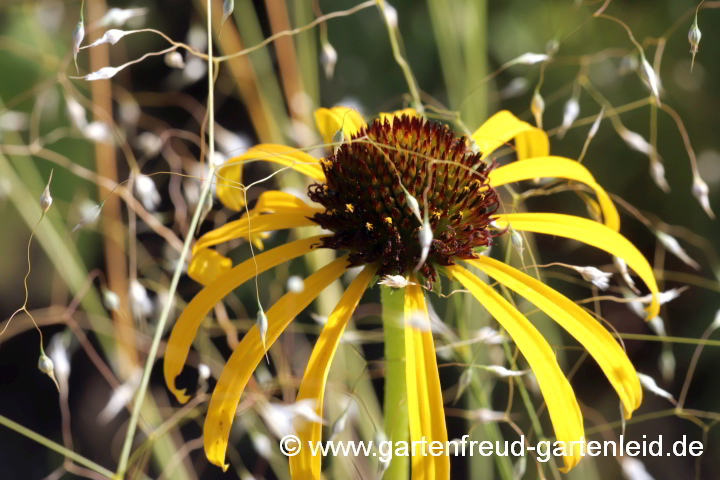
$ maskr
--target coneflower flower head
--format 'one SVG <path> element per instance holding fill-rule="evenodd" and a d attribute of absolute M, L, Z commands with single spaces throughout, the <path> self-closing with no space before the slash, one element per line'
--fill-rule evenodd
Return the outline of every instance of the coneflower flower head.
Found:
<path fill-rule="evenodd" d="M 464 138 L 454 134 L 448 127 L 416 117 L 401 116 L 394 119 L 393 123 L 377 120 L 355 135 L 352 142 L 343 143 L 338 150 L 322 161 L 327 183 L 311 185 L 309 197 L 326 208 L 325 212 L 313 215 L 312 220 L 334 234 L 323 239 L 323 247 L 349 251 L 351 265 L 359 265 L 380 262 L 379 276 L 404 275 L 420 265 L 419 272 L 430 285 L 436 278 L 435 265 L 453 265 L 453 258 L 464 259 L 477 258 L 472 248 L 490 245 L 492 235 L 487 226 L 498 205 L 495 191 L 487 182 L 489 173 L 493 166 L 481 160 L 481 154 L 472 152 Z M 427 214 L 427 222 L 418 219 L 419 210 Z M 423 246 L 427 248 L 427 261 L 422 262 Z"/>

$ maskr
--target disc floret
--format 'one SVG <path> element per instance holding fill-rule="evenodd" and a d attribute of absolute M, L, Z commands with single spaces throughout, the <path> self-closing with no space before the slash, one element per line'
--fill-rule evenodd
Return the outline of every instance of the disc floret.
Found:
<path fill-rule="evenodd" d="M 488 175 L 493 166 L 481 159 L 481 154 L 472 152 L 465 137 L 458 136 L 446 126 L 420 118 L 404 116 L 388 121 L 375 120 L 338 148 L 322 162 L 327 183 L 312 185 L 309 190 L 310 199 L 325 206 L 325 212 L 313 215 L 312 220 L 333 234 L 323 239 L 323 247 L 348 251 L 352 265 L 380 264 L 378 275 L 404 275 L 413 271 L 420 262 L 422 251 L 420 239 L 424 222 L 416 213 L 425 211 L 433 236 L 427 259 L 421 266 L 419 272 L 430 285 L 436 278 L 435 265 L 452 265 L 456 259 L 476 258 L 473 248 L 490 246 L 492 234 L 487 227 L 498 205 L 496 193 L 488 183 Z"/>

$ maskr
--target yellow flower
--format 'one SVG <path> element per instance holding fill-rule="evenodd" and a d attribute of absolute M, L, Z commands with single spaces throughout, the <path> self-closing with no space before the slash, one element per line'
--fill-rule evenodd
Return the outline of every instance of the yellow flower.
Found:
<path fill-rule="evenodd" d="M 584 438 L 583 419 L 574 394 L 548 343 L 530 321 L 492 288 L 458 264 L 464 261 L 534 304 L 580 342 L 600 366 L 623 403 L 627 418 L 641 404 L 642 392 L 636 372 L 620 346 L 600 323 L 569 299 L 530 276 L 499 261 L 474 254 L 473 248 L 487 245 L 507 228 L 564 237 L 589 244 L 624 260 L 646 284 L 653 295 L 648 314 L 650 319 L 658 313 L 657 286 L 648 262 L 632 244 L 619 233 L 619 215 L 608 195 L 583 166 L 572 160 L 550 155 L 547 134 L 504 111 L 493 116 L 472 135 L 474 154 L 465 138 L 456 136 L 449 128 L 427 121 L 412 111 L 380 115 L 380 119 L 368 124 L 353 109 L 318 109 L 315 121 L 328 144 L 342 128 L 343 145 L 334 145 L 333 154 L 322 160 L 282 145 L 258 145 L 219 170 L 217 195 L 228 208 L 243 209 L 243 195 L 235 186 L 241 182 L 244 162 L 268 160 L 303 173 L 318 183 L 310 187 L 310 197 L 323 207 L 313 207 L 288 194 L 272 191 L 263 193 L 249 214 L 203 235 L 195 244 L 189 275 L 206 286 L 185 308 L 172 330 L 164 359 L 165 383 L 181 403 L 190 398 L 174 382 L 182 370 L 196 332 L 208 312 L 231 291 L 260 273 L 319 248 L 332 248 L 345 254 L 306 278 L 303 293 L 288 292 L 267 311 L 268 327 L 264 343 L 269 348 L 293 319 L 350 266 L 364 266 L 343 295 L 317 340 L 299 390 L 298 400 L 314 399 L 317 416 L 322 416 L 324 391 L 330 365 L 344 330 L 361 297 L 376 276 L 401 275 L 410 280 L 405 289 L 405 321 L 406 386 L 411 440 L 447 441 L 438 369 L 422 284 L 431 285 L 439 272 L 462 283 L 507 331 L 534 372 L 558 440 L 570 442 Z M 234 351 L 219 378 L 205 420 L 204 440 L 207 457 L 214 465 L 223 466 L 232 421 L 245 386 L 265 352 L 257 327 L 251 328 Z M 603 223 L 556 213 L 497 213 L 496 186 L 543 177 L 561 178 L 585 184 L 594 191 Z M 232 268 L 225 257 L 207 249 L 235 238 L 253 239 L 260 232 L 319 225 L 332 233 L 294 241 L 262 253 Z M 289 461 L 293 479 L 320 479 L 321 458 L 304 449 Z M 413 479 L 432 471 L 428 478 L 449 478 L 449 458 L 443 455 L 413 458 Z M 491 152 L 514 139 L 519 161 L 497 168 L 485 159 Z M 322 424 L 310 423 L 297 432 L 302 444 L 321 441 Z M 580 460 L 579 448 L 566 448 L 564 472 Z"/>

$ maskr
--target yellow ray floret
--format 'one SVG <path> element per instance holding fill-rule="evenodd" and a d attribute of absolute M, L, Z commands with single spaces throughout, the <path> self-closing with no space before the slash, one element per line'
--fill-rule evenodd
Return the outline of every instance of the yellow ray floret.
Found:
<path fill-rule="evenodd" d="M 491 288 L 467 270 L 459 266 L 449 266 L 446 271 L 467 288 L 509 334 L 527 361 L 535 375 L 539 387 L 547 405 L 550 418 L 558 441 L 565 442 L 565 466 L 561 471 L 567 472 L 581 459 L 579 443 L 575 444 L 569 442 L 580 442 L 584 437 L 584 430 L 582 416 L 573 391 L 570 385 L 559 366 L 551 348 L 537 329 L 514 307 Z"/>
<path fill-rule="evenodd" d="M 580 343 L 597 362 L 618 394 L 625 408 L 626 418 L 630 418 L 633 411 L 639 407 L 642 401 L 642 388 L 635 370 L 623 349 L 604 327 L 583 309 L 563 295 L 539 281 L 512 267 L 496 260 L 485 257 L 467 261 L 492 278 L 524 297 L 558 323 Z"/>
<path fill-rule="evenodd" d="M 227 207 L 240 212 L 245 205 L 245 196 L 242 187 L 242 174 L 244 164 L 253 161 L 264 161 L 276 163 L 288 167 L 305 175 L 318 182 L 324 182 L 325 178 L 319 160 L 303 152 L 287 146 L 272 144 L 260 144 L 252 148 L 242 155 L 232 158 L 217 171 L 217 182 L 216 191 L 218 199 Z"/>
<path fill-rule="evenodd" d="M 199 283 L 206 285 L 218 275 L 229 269 L 232 265 L 230 260 L 214 251 L 210 251 L 209 247 L 237 238 L 250 239 L 258 250 L 264 250 L 264 245 L 262 240 L 268 238 L 269 232 L 260 229 L 263 225 L 267 225 L 273 219 L 264 219 L 259 223 L 253 226 L 253 221 L 263 213 L 294 213 L 305 217 L 296 221 L 303 223 L 299 226 L 309 226 L 313 225 L 306 217 L 320 211 L 310 207 L 301 199 L 293 195 L 279 191 L 267 191 L 260 195 L 254 209 L 249 212 L 250 221 L 248 225 L 248 216 L 226 224 L 219 228 L 207 233 L 193 245 L 193 257 L 190 264 L 188 275 Z M 274 217 L 276 227 L 269 230 L 284 229 L 286 216 Z"/>
<path fill-rule="evenodd" d="M 311 216 L 321 210 L 310 207 L 301 199 L 293 195 L 279 191 L 268 191 L 261 194 L 254 208 L 249 212 L 250 222 L 248 222 L 248 216 L 244 215 L 241 219 L 226 223 L 221 227 L 205 234 L 193 245 L 193 254 L 196 255 L 200 251 L 214 245 L 242 237 L 246 239 L 252 237 L 256 246 L 261 250 L 263 249 L 261 241 L 257 236 L 268 237 L 252 226 L 252 221 L 263 213 L 291 213 L 306 217 Z M 282 223 L 284 216 L 276 217 L 280 224 L 279 228 L 273 228 L 269 230 L 284 229 Z M 266 219 L 258 225 L 265 225 Z M 248 234 L 248 230 L 251 230 L 256 233 Z M 309 226 L 308 222 L 300 226 Z M 257 240 L 260 240 L 259 246 Z"/>
<path fill-rule="evenodd" d="M 346 141 L 350 140 L 351 136 L 357 134 L 359 130 L 365 127 L 366 123 L 362 116 L 354 109 L 338 106 L 330 109 L 324 108 L 320 108 L 315 111 L 315 115 L 316 127 L 323 137 L 324 143 L 328 144 L 332 142 L 335 135 L 341 128 Z M 418 115 L 416 110 L 412 108 L 407 108 L 391 112 L 383 112 L 378 115 L 381 121 L 387 120 L 392 123 L 393 118 L 405 115 L 413 117 Z"/>
<path fill-rule="evenodd" d="M 449 458 L 444 449 L 448 439 L 446 429 L 442 394 L 430 322 L 423 292 L 411 276 L 412 283 L 405 288 L 404 308 L 405 324 L 406 380 L 410 436 L 410 440 L 417 443 L 424 452 L 412 456 L 412 480 L 446 480 L 450 478 Z M 428 442 L 423 446 L 422 441 Z"/>
<path fill-rule="evenodd" d="M 247 239 L 250 234 L 261 232 L 303 227 L 316 226 L 316 224 L 308 218 L 316 213 L 323 213 L 323 209 L 314 209 L 309 207 L 305 209 L 298 209 L 293 213 L 273 213 L 265 215 L 251 215 L 228 223 L 203 235 L 198 239 L 193 247 L 193 254 L 209 247 L 238 238 L 243 238 Z"/>
<path fill-rule="evenodd" d="M 312 398 L 315 402 L 315 410 L 318 417 L 323 417 L 323 409 L 325 388 L 331 364 L 343 333 L 364 292 L 367 288 L 377 269 L 376 265 L 367 265 L 353 281 L 345 292 L 330 316 L 317 341 L 310 357 L 298 394 L 296 401 Z M 313 456 L 309 448 L 302 448 L 299 454 L 289 458 L 290 470 L 293 480 L 320 480 L 321 464 L 321 456 L 317 455 Z M 301 446 L 306 446 L 309 442 L 314 445 L 322 440 L 322 425 L 318 423 L 306 423 L 296 431 Z"/>
<path fill-rule="evenodd" d="M 251 213 L 287 213 L 294 212 L 298 209 L 305 209 L 310 208 L 305 201 L 294 195 L 280 191 L 272 190 L 261 193 L 257 202 Z"/>
<path fill-rule="evenodd" d="M 257 326 L 253 326 L 243 338 L 224 367 L 210 401 L 204 427 L 204 443 L 206 456 L 210 462 L 226 470 L 227 466 L 224 462 L 231 428 L 238 404 L 248 380 L 266 352 L 264 345 L 269 348 L 297 315 L 303 310 L 329 285 L 340 277 L 348 266 L 347 255 L 332 262 L 305 279 L 303 293 L 288 292 L 267 311 L 268 328 L 265 340 L 263 343 Z"/>
<path fill-rule="evenodd" d="M 517 213 L 513 214 L 498 215 L 495 220 L 496 224 L 499 228 L 504 228 L 509 225 L 515 230 L 554 235 L 577 240 L 605 251 L 624 260 L 630 268 L 636 272 L 649 288 L 652 294 L 651 304 L 648 308 L 648 319 L 654 318 L 659 313 L 659 304 L 657 300 L 658 289 L 651 266 L 633 244 L 620 234 L 600 223 L 579 217 L 570 215 L 543 213 Z"/>
<path fill-rule="evenodd" d="M 484 158 L 503 145 L 507 144 L 510 140 L 515 139 L 515 144 L 518 161 L 534 157 L 547 156 L 549 152 L 549 142 L 547 134 L 542 130 L 518 119 L 508 111 L 500 111 L 491 117 L 473 133 L 472 137 Z"/>
<path fill-rule="evenodd" d="M 205 249 L 200 251 L 193 257 L 188 270 L 188 276 L 197 282 L 203 285 L 207 285 L 220 275 L 229 271 L 232 267 L 232 261 L 228 258 L 211 249 Z"/>
<path fill-rule="evenodd" d="M 333 138 L 338 131 L 342 129 L 346 141 L 350 140 L 351 136 L 355 134 L 365 126 L 365 121 L 361 115 L 355 109 L 337 106 L 330 109 L 324 108 L 317 109 L 314 114 L 317 128 L 322 136 L 325 144 L 329 144 L 333 142 Z"/>
<path fill-rule="evenodd" d="M 609 196 L 601 186 L 597 184 L 594 178 L 586 168 L 576 161 L 560 157 L 549 156 L 528 159 L 522 162 L 514 162 L 491 171 L 489 175 L 490 184 L 494 187 L 514 182 L 539 178 L 562 178 L 584 183 L 594 190 L 601 208 L 605 224 L 613 230 L 618 231 L 620 226 L 620 220 L 617 210 Z"/>
<path fill-rule="evenodd" d="M 177 389 L 175 385 L 175 379 L 182 371 L 197 330 L 211 309 L 230 292 L 256 275 L 287 261 L 305 254 L 312 250 L 314 245 L 318 244 L 323 236 L 317 236 L 306 239 L 298 240 L 275 248 L 248 260 L 228 271 L 220 275 L 216 279 L 197 294 L 183 311 L 174 326 L 167 344 L 164 360 L 164 375 L 167 386 L 181 403 L 185 403 L 189 398 L 185 393 L 185 389 Z"/>

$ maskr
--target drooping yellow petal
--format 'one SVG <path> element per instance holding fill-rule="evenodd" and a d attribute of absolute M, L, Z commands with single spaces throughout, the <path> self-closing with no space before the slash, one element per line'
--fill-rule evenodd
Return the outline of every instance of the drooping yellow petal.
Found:
<path fill-rule="evenodd" d="M 429 462 L 429 453 L 426 445 L 420 444 L 424 436 L 431 436 L 431 428 L 430 421 L 431 413 L 425 393 L 427 389 L 425 366 L 423 360 L 423 348 L 421 328 L 424 320 L 423 316 L 424 298 L 421 292 L 419 300 L 406 286 L 404 303 L 405 329 L 405 347 L 406 359 L 405 366 L 410 438 L 411 444 L 420 446 L 421 450 L 411 457 L 411 480 L 423 480 L 427 478 L 434 478 L 435 468 L 434 462 Z M 412 326 L 417 323 L 417 327 Z"/>
<path fill-rule="evenodd" d="M 309 212 L 311 209 L 303 200 L 291 194 L 280 191 L 274 191 L 270 190 L 261 194 L 254 208 L 250 211 L 251 219 L 255 218 L 262 213 L 303 213 L 303 210 Z M 270 233 L 266 231 L 262 232 L 254 233 L 249 235 L 249 238 L 257 250 L 264 250 L 264 240 L 270 237 Z M 247 218 L 244 214 L 242 218 Z"/>
<path fill-rule="evenodd" d="M 181 403 L 185 403 L 189 398 L 185 393 L 185 389 L 176 389 L 175 384 L 175 379 L 182 371 L 197 330 L 211 309 L 230 292 L 256 275 L 287 261 L 310 252 L 315 244 L 319 243 L 323 236 L 316 236 L 310 238 L 299 240 L 285 244 L 251 258 L 219 276 L 196 295 L 183 311 L 173 327 L 166 349 L 164 357 L 164 375 L 167 386 Z"/>
<path fill-rule="evenodd" d="M 377 269 L 376 265 L 367 265 L 353 281 L 345 292 L 330 316 L 317 341 L 310 357 L 298 394 L 296 401 L 312 398 L 315 402 L 315 410 L 318 417 L 323 417 L 323 409 L 325 388 L 330 366 L 343 333 L 364 292 L 367 288 Z M 320 455 L 312 456 L 309 448 L 302 448 L 299 454 L 289 459 L 290 472 L 293 480 L 319 480 L 320 476 L 322 459 Z M 312 423 L 306 422 L 296 433 L 299 438 L 299 444 L 306 447 L 309 443 L 314 445 L 322 440 L 322 425 L 316 422 Z"/>
<path fill-rule="evenodd" d="M 314 114 L 317 128 L 326 144 L 332 143 L 334 135 L 342 128 L 346 141 L 350 139 L 352 135 L 356 134 L 359 130 L 365 126 L 365 122 L 362 116 L 355 109 L 337 106 L 330 109 L 324 108 L 317 109 Z"/>
<path fill-rule="evenodd" d="M 257 326 L 253 326 L 238 345 L 223 369 L 211 398 L 204 426 L 204 445 L 208 460 L 215 465 L 228 469 L 224 462 L 230 431 L 237 407 L 248 380 L 265 354 L 261 337 Z M 329 285 L 340 277 L 348 266 L 347 255 L 335 260 L 311 275 L 305 280 L 303 293 L 288 292 L 267 311 L 268 328 L 264 344 L 269 348 L 297 315 L 303 310 Z"/>
<path fill-rule="evenodd" d="M 654 318 L 659 313 L 659 304 L 657 300 L 658 288 L 651 267 L 645 258 L 636 248 L 633 244 L 620 234 L 600 223 L 579 217 L 569 215 L 545 213 L 515 213 L 511 214 L 498 215 L 495 221 L 498 228 L 503 228 L 509 225 L 515 230 L 554 235 L 577 240 L 605 251 L 624 260 L 640 277 L 652 292 L 652 300 L 648 310 L 648 319 Z"/>
<path fill-rule="evenodd" d="M 491 117 L 473 133 L 472 138 L 483 155 L 485 157 L 514 138 L 517 156 L 518 160 L 541 156 L 547 156 L 549 152 L 549 140 L 547 135 L 543 130 L 533 126 L 526 122 L 520 120 L 508 111 L 500 111 Z"/>
<path fill-rule="evenodd" d="M 595 180 L 588 170 L 576 161 L 561 157 L 550 156 L 533 158 L 520 162 L 514 162 L 491 171 L 489 175 L 490 184 L 494 187 L 518 181 L 547 177 L 568 179 L 586 184 L 594 190 L 601 207 L 605 223 L 611 229 L 619 232 L 620 222 L 618 212 L 611 199 L 605 191 Z"/>
<path fill-rule="evenodd" d="M 584 437 L 583 419 L 572 388 L 559 366 L 553 351 L 539 331 L 514 307 L 500 295 L 470 272 L 459 266 L 451 266 L 446 269 L 451 275 L 467 288 L 509 334 L 527 361 L 535 375 L 539 387 L 547 405 L 550 418 L 558 441 L 565 442 L 565 466 L 561 471 L 566 472 L 576 465 L 580 458 L 580 443 L 574 444 L 567 442 L 580 442 Z"/>
<path fill-rule="evenodd" d="M 261 194 L 255 206 L 250 212 L 251 218 L 254 218 L 262 213 L 302 213 L 303 210 L 310 211 L 311 209 L 303 200 L 291 194 L 280 191 L 274 191 L 270 190 Z M 264 240 L 270 237 L 270 233 L 266 231 L 250 234 L 249 239 L 258 250 L 264 250 Z M 246 218 L 243 214 L 243 218 Z"/>
<path fill-rule="evenodd" d="M 266 161 L 276 163 L 292 169 L 309 177 L 318 182 L 324 182 L 325 178 L 319 160 L 303 152 L 287 146 L 272 144 L 260 144 L 253 147 L 244 154 L 230 159 L 217 171 L 216 192 L 219 200 L 227 207 L 240 212 L 245 204 L 244 192 L 240 187 L 242 183 L 242 174 L 244 164 L 250 161 Z"/>
<path fill-rule="evenodd" d="M 417 111 L 413 108 L 404 108 L 406 109 L 399 110 L 392 112 L 381 112 L 378 116 L 381 122 L 383 123 L 387 120 L 391 125 L 393 120 L 396 117 L 400 117 L 404 115 L 411 117 L 415 117 L 418 116 Z"/>
<path fill-rule="evenodd" d="M 210 247 L 237 238 L 248 238 L 249 234 L 261 232 L 311 226 L 317 225 L 308 218 L 317 213 L 321 213 L 325 210 L 306 207 L 308 208 L 299 208 L 293 213 L 274 213 L 263 215 L 251 215 L 229 222 L 218 228 L 206 233 L 197 240 L 193 247 L 193 254 Z"/>
<path fill-rule="evenodd" d="M 309 208 L 306 202 L 294 195 L 280 191 L 271 190 L 262 193 L 259 197 L 257 203 L 251 212 L 264 213 L 288 213 L 297 211 L 297 209 Z"/>
<path fill-rule="evenodd" d="M 203 249 L 193 256 L 188 269 L 188 276 L 202 285 L 207 285 L 220 275 L 228 271 L 232 268 L 232 261 L 228 258 L 211 249 Z"/>
<path fill-rule="evenodd" d="M 625 407 L 626 418 L 630 418 L 633 411 L 639 407 L 642 401 L 642 388 L 635 369 L 620 345 L 600 323 L 579 306 L 560 293 L 517 269 L 491 258 L 481 257 L 468 262 L 499 282 L 527 299 L 559 324 L 579 342 L 597 362 L 618 394 Z"/>
<path fill-rule="evenodd" d="M 249 235 L 249 239 L 256 249 L 260 251 L 264 251 L 264 241 L 270 237 L 270 232 L 260 232 L 254 233 Z"/>
<path fill-rule="evenodd" d="M 411 284 L 405 288 L 404 309 L 405 323 L 406 379 L 410 437 L 412 442 L 427 441 L 427 444 L 416 443 L 420 448 L 424 448 L 424 452 L 419 452 L 411 458 L 413 480 L 446 480 L 450 478 L 449 458 L 444 450 L 448 439 L 445 422 L 444 409 L 430 321 L 424 296 L 420 286 Z M 438 456 L 434 456 L 439 452 L 443 452 Z"/>

